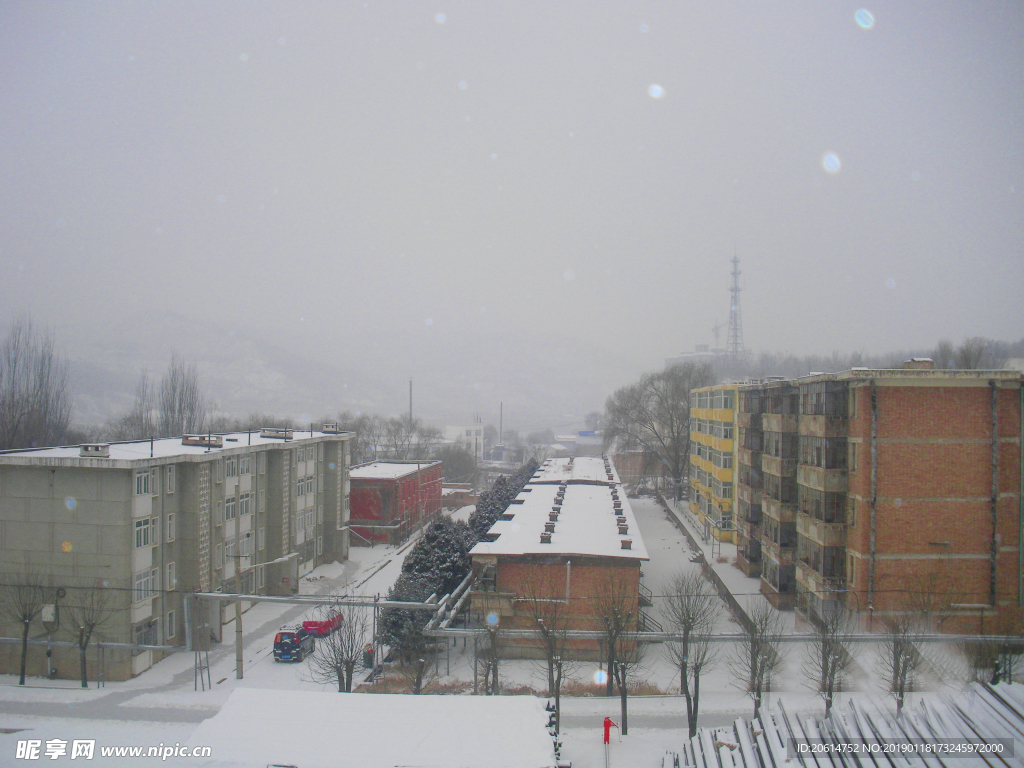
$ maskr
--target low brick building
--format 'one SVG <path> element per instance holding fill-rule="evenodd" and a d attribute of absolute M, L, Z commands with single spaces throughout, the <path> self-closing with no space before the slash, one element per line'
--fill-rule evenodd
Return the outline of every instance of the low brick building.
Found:
<path fill-rule="evenodd" d="M 351 490 L 351 545 L 368 546 L 374 543 L 398 543 L 405 540 L 416 529 L 440 513 L 442 505 L 442 461 L 377 461 L 352 467 L 350 472 Z"/>
<path fill-rule="evenodd" d="M 540 620 L 548 620 L 550 629 L 569 629 L 594 630 L 600 627 L 599 614 L 611 604 L 630 617 L 628 631 L 649 628 L 650 619 L 640 610 L 650 593 L 641 583 L 641 563 L 649 559 L 635 519 L 612 463 L 601 456 L 546 460 L 482 541 L 471 550 L 475 580 L 470 606 L 476 622 L 508 629 L 537 629 Z M 535 641 L 510 641 L 503 652 L 510 657 L 538 657 L 543 653 Z M 599 658 L 598 641 L 582 640 L 570 643 L 572 656 L 579 658 Z"/>

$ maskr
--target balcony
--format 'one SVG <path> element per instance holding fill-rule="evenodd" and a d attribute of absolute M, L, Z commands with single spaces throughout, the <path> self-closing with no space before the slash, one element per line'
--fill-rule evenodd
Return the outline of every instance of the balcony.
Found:
<path fill-rule="evenodd" d="M 781 566 L 783 565 L 790 566 L 794 565 L 796 549 L 795 544 L 791 546 L 783 546 L 767 538 L 761 538 L 762 550 L 776 561 Z"/>
<path fill-rule="evenodd" d="M 837 599 L 837 594 L 845 589 L 845 579 L 841 577 L 826 577 L 817 572 L 806 561 L 798 561 L 796 571 L 796 579 L 797 583 L 823 601 Z"/>
<path fill-rule="evenodd" d="M 836 522 L 830 523 L 819 520 L 806 513 L 800 512 L 797 516 L 797 530 L 799 535 L 823 547 L 846 547 L 846 524 Z"/>
<path fill-rule="evenodd" d="M 737 424 L 741 427 L 754 430 L 762 430 L 762 414 L 758 413 L 753 413 L 739 412 L 737 415 Z"/>
<path fill-rule="evenodd" d="M 736 457 L 738 464 L 753 467 L 757 467 L 761 466 L 761 462 L 762 454 L 761 450 L 755 450 L 739 446 L 737 446 Z"/>
<path fill-rule="evenodd" d="M 784 503 L 765 495 L 761 500 L 762 512 L 763 516 L 770 517 L 781 523 L 792 523 L 796 521 L 797 507 L 796 503 Z"/>
<path fill-rule="evenodd" d="M 737 494 L 738 498 L 752 505 L 757 505 L 761 504 L 762 496 L 762 490 L 759 488 L 753 488 L 745 484 L 741 480 L 738 485 Z"/>
<path fill-rule="evenodd" d="M 784 433 L 797 433 L 799 418 L 796 414 L 762 414 L 762 427 L 764 431 Z"/>
<path fill-rule="evenodd" d="M 846 493 L 848 489 L 848 471 L 844 468 L 825 469 L 820 467 L 800 463 L 797 468 L 797 484 L 826 493 Z"/>
<path fill-rule="evenodd" d="M 747 520 L 742 516 L 736 516 L 734 520 L 734 525 L 739 537 L 747 539 L 759 539 L 761 531 L 760 518 L 756 521 Z"/>
<path fill-rule="evenodd" d="M 799 432 L 802 436 L 817 437 L 846 437 L 848 433 L 848 422 L 846 418 L 822 415 L 805 415 L 800 417 L 799 424 Z"/>
<path fill-rule="evenodd" d="M 764 474 L 769 474 L 779 477 L 796 477 L 797 473 L 797 458 L 782 458 L 767 454 L 763 454 L 761 461 L 761 469 Z"/>

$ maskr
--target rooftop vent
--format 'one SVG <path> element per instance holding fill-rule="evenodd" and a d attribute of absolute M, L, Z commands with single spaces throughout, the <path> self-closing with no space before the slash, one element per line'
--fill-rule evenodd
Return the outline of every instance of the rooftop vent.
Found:
<path fill-rule="evenodd" d="M 632 543 L 631 539 L 622 539 L 620 543 L 621 543 L 621 548 L 625 550 L 630 550 Z"/>
<path fill-rule="evenodd" d="M 221 448 L 223 445 L 223 437 L 219 435 L 182 435 L 182 446 L 188 446 L 214 448 Z"/>
<path fill-rule="evenodd" d="M 109 444 L 102 443 L 100 444 L 83 444 L 79 446 L 80 450 L 80 457 L 109 458 Z"/>
<path fill-rule="evenodd" d="M 540 534 L 540 543 L 547 543 L 547 544 L 551 543 L 551 533 L 547 532 Z"/>
<path fill-rule="evenodd" d="M 294 433 L 293 429 L 281 428 L 262 428 L 259 435 L 263 438 L 283 439 L 288 440 L 293 439 Z"/>
<path fill-rule="evenodd" d="M 544 524 L 545 532 L 549 533 L 553 533 L 555 530 L 555 522 L 548 522 Z"/>
<path fill-rule="evenodd" d="M 618 527 L 618 532 L 621 536 L 622 535 L 628 534 L 628 525 L 622 524 L 621 523 Z"/>
<path fill-rule="evenodd" d="M 559 516 L 558 512 L 554 512 L 549 513 L 549 521 L 553 523 L 558 521 L 559 517 Z"/>

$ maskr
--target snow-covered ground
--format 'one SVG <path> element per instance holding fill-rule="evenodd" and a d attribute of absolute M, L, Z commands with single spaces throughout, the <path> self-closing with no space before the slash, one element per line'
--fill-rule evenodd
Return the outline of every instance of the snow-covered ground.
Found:
<path fill-rule="evenodd" d="M 210 651 L 212 689 L 195 691 L 193 657 L 191 653 L 177 653 L 131 681 L 82 690 L 75 681 L 30 680 L 29 686 L 19 687 L 15 676 L 0 676 L 0 766 L 26 764 L 15 757 L 18 740 L 95 738 L 99 745 L 198 744 L 190 739 L 202 722 L 216 715 L 234 691 L 331 691 L 333 687 L 314 683 L 306 665 L 274 663 L 272 656 L 273 635 L 282 624 L 300 621 L 311 609 L 284 604 L 260 603 L 244 614 L 244 680 L 235 680 L 234 623 L 224 626 L 225 642 Z M 615 734 L 610 750 L 612 765 L 659 766 L 666 750 L 679 751 L 686 737 L 684 700 L 678 695 L 678 675 L 663 645 L 652 645 L 637 676 L 665 695 L 629 698 L 629 733 L 620 742 Z M 412 541 L 401 547 L 352 548 L 349 561 L 320 567 L 300 586 L 303 593 L 385 594 L 400 572 L 401 562 Z M 649 498 L 630 500 L 651 559 L 643 565 L 644 582 L 656 596 L 651 611 L 667 627 L 657 598 L 669 577 L 681 569 L 694 568 L 687 542 L 664 508 Z M 603 766 L 602 721 L 607 715 L 620 722 L 619 698 L 565 697 L 563 701 L 563 757 L 576 767 Z M 727 661 L 729 647 L 721 646 L 718 663 L 702 679 L 700 725 L 721 726 L 752 714 L 750 698 L 733 683 L 736 678 Z M 822 716 L 821 700 L 805 684 L 802 644 L 794 643 L 784 646 L 787 664 L 770 698 L 782 697 L 789 711 Z M 435 669 L 439 683 L 471 692 L 473 679 L 473 642 L 458 640 L 438 658 Z M 854 682 L 861 695 L 874 697 L 886 712 L 893 708 L 878 683 L 875 646 L 858 646 L 855 655 L 859 668 Z M 512 660 L 500 664 L 500 677 L 503 688 L 544 690 L 546 671 L 536 661 Z M 756 580 L 748 578 L 727 562 L 713 564 L 727 585 L 739 595 L 756 595 Z M 932 689 L 957 688 L 954 655 L 935 647 L 936 670 L 945 670 L 945 682 L 932 678 Z M 592 684 L 600 672 L 597 664 L 578 665 L 570 675 L 580 684 Z M 166 760 L 138 758 L 121 760 L 137 765 L 183 762 L 202 766 L 203 760 L 170 757 Z M 739 630 L 724 611 L 718 630 L 727 634 Z M 699 536 L 685 511 L 674 513 Z M 468 506 L 452 516 L 465 520 L 473 509 Z M 722 556 L 731 557 L 727 544 L 722 546 Z"/>

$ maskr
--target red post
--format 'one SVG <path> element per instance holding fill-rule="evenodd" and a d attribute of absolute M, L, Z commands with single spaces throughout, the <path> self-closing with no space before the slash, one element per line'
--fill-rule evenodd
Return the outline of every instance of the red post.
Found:
<path fill-rule="evenodd" d="M 618 724 L 613 721 L 610 717 L 605 717 L 603 725 L 604 725 L 604 744 L 610 744 L 610 730 L 613 726 L 618 729 Z"/>

